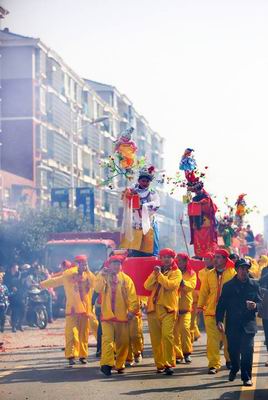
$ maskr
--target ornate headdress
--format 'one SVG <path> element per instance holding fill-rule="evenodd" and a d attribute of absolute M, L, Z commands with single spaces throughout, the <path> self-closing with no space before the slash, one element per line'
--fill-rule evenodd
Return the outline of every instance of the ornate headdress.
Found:
<path fill-rule="evenodd" d="M 154 166 L 149 166 L 151 167 L 144 167 L 139 170 L 139 178 L 137 179 L 145 178 L 149 179 L 151 182 L 154 178 L 155 168 Z"/>

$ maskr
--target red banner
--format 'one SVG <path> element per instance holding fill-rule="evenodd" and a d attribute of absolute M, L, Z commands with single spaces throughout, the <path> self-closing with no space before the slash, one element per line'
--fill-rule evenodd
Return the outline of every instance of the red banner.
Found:
<path fill-rule="evenodd" d="M 142 296 L 149 296 L 150 292 L 144 289 L 144 283 L 145 281 L 151 273 L 156 265 L 160 265 L 160 260 L 156 257 L 134 257 L 132 258 L 128 258 L 124 261 L 123 266 L 123 272 L 127 274 L 133 281 L 135 285 L 136 289 L 137 295 Z M 190 259 L 190 264 L 191 268 L 195 271 L 198 277 L 198 272 L 206 266 L 203 261 L 196 260 L 194 259 Z M 198 278 L 196 289 L 198 290 L 200 286 L 200 282 Z"/>
<path fill-rule="evenodd" d="M 155 266 L 160 264 L 160 260 L 156 257 L 130 257 L 125 260 L 123 264 L 123 272 L 127 274 L 133 281 L 135 285 L 136 289 L 137 295 L 142 296 L 149 296 L 150 292 L 144 289 L 144 283 L 153 270 Z"/>

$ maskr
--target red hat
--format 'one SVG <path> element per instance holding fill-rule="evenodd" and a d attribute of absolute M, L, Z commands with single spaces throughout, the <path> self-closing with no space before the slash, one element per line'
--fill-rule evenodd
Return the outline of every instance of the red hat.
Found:
<path fill-rule="evenodd" d="M 220 255 L 227 258 L 229 257 L 229 252 L 225 249 L 219 249 L 215 250 L 215 255 Z"/>
<path fill-rule="evenodd" d="M 177 257 L 179 257 L 183 259 L 189 260 L 191 258 L 187 255 L 189 254 L 183 253 L 177 253 Z"/>
<path fill-rule="evenodd" d="M 87 262 L 88 260 L 88 259 L 87 255 L 78 255 L 75 257 L 75 261 L 80 262 Z"/>
<path fill-rule="evenodd" d="M 168 248 L 163 248 L 165 249 L 161 249 L 159 253 L 159 257 L 168 256 L 173 257 L 171 258 L 175 258 L 176 254 L 172 249 Z"/>
<path fill-rule="evenodd" d="M 189 272 L 191 276 L 192 275 L 194 274 L 194 271 L 190 264 L 190 258 L 188 254 L 186 253 L 177 253 L 177 260 L 178 258 L 178 257 L 187 261 L 186 266 L 186 270 L 187 268 L 188 274 Z"/>
<path fill-rule="evenodd" d="M 214 257 L 214 253 L 210 252 L 208 252 L 204 255 L 203 259 L 204 258 L 212 260 Z"/>
<path fill-rule="evenodd" d="M 111 256 L 108 260 L 108 262 L 109 266 L 112 262 L 118 262 L 122 264 L 124 262 L 125 258 L 124 256 L 120 255 L 115 255 Z"/>
<path fill-rule="evenodd" d="M 72 263 L 68 260 L 63 260 L 61 264 L 62 265 L 64 269 L 68 269 L 72 267 Z"/>

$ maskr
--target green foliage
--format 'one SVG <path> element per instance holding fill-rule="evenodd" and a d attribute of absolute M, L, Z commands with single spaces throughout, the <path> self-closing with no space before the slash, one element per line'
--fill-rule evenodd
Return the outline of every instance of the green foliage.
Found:
<path fill-rule="evenodd" d="M 39 258 L 46 244 L 49 233 L 80 231 L 92 231 L 92 225 L 86 220 L 82 216 L 78 211 L 48 207 L 40 210 L 27 208 L 21 211 L 19 220 L 14 220 L 4 221 L 0 223 L 0 265 L 6 266 L 15 262 L 22 263 L 30 263 Z"/>

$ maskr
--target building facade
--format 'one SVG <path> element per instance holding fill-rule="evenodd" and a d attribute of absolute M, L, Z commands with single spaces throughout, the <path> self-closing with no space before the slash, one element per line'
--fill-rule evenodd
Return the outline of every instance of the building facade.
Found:
<path fill-rule="evenodd" d="M 136 111 L 131 101 L 113 86 L 81 78 L 66 64 L 62 58 L 39 39 L 21 36 L 4 29 L 0 33 L 1 55 L 1 134 L 0 142 L 1 160 L 0 202 L 1 208 L 15 209 L 22 201 L 34 207 L 44 206 L 50 203 L 51 188 L 69 188 L 72 207 L 75 200 L 75 187 L 94 187 L 95 197 L 95 221 L 103 229 L 116 229 L 120 204 L 120 191 L 113 191 L 98 184 L 105 178 L 105 171 L 99 166 L 99 161 L 109 156 L 112 152 L 114 142 L 122 130 L 132 125 L 135 129 L 133 138 L 138 145 L 138 157 L 145 156 L 148 163 L 153 165 L 159 170 L 163 170 L 164 139 L 152 129 L 147 120 Z M 180 205 L 170 206 L 171 198 L 160 189 L 163 206 L 160 213 L 160 223 L 163 227 L 165 236 L 169 237 L 174 231 L 174 211 Z"/>

